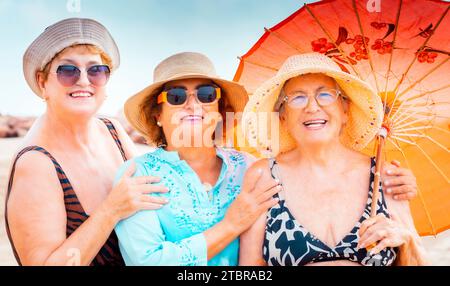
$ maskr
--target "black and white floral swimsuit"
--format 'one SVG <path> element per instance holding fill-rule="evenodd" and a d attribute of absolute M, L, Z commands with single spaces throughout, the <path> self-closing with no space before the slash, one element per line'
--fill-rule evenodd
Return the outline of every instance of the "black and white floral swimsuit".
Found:
<path fill-rule="evenodd" d="M 297 222 L 292 214 L 287 207 L 283 198 L 277 194 L 274 196 L 280 198 L 280 202 L 268 211 L 263 248 L 263 256 L 268 265 L 273 266 L 295 265 L 299 266 L 314 263 L 327 261 L 346 260 L 359 263 L 365 266 L 387 266 L 392 265 L 396 257 L 396 249 L 392 248 L 387 248 L 375 255 L 369 256 L 366 249 L 357 249 L 357 246 L 359 237 L 358 233 L 361 223 L 370 217 L 372 197 L 374 183 L 375 159 L 372 157 L 371 164 L 368 200 L 363 215 L 348 235 L 347 235 L 332 249 L 313 235 Z M 383 213 L 387 218 L 389 215 L 382 190 L 380 185 L 380 198 L 377 205 L 377 214 Z M 281 181 L 279 175 L 276 160 L 270 159 L 270 167 L 273 178 Z"/>

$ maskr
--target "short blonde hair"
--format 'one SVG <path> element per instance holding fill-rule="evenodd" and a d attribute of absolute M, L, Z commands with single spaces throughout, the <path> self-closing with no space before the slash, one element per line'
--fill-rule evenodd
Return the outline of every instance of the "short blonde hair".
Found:
<path fill-rule="evenodd" d="M 67 47 L 55 55 L 46 65 L 42 71 L 40 71 L 43 75 L 45 81 L 47 80 L 49 72 L 50 72 L 50 68 L 54 60 L 58 58 L 61 54 L 70 49 L 78 47 L 83 47 L 89 52 L 93 54 L 100 55 L 102 62 L 102 64 L 108 65 L 111 70 L 113 69 L 112 60 L 106 53 L 96 46 L 89 44 L 78 44 Z"/>

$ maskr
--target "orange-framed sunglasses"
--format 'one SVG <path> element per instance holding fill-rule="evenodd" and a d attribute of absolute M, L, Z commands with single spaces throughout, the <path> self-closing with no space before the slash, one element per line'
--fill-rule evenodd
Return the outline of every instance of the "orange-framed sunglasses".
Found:
<path fill-rule="evenodd" d="M 162 92 L 158 97 L 157 102 L 158 104 L 165 103 L 172 105 L 178 106 L 186 104 L 188 98 L 188 94 L 186 89 L 181 87 L 174 87 Z M 199 86 L 196 90 L 195 96 L 197 101 L 201 104 L 210 104 L 214 103 L 221 98 L 221 91 L 220 87 L 209 85 Z"/>

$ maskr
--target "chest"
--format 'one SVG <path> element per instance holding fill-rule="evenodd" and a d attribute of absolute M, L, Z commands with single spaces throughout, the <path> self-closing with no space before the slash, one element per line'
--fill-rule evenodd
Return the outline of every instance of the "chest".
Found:
<path fill-rule="evenodd" d="M 57 159 L 69 180 L 85 212 L 89 215 L 103 202 L 111 190 L 116 172 L 119 167 L 123 162 L 117 152 L 106 153 L 99 151 L 98 153 L 89 155 L 73 154 L 59 154 Z"/>
<path fill-rule="evenodd" d="M 186 168 L 160 168 L 165 172 L 158 175 L 162 178 L 162 183 L 170 189 L 170 193 L 163 195 L 169 197 L 169 203 L 157 212 L 162 226 L 169 240 L 176 240 L 188 236 L 202 232 L 211 227 L 218 222 L 222 220 L 229 206 L 234 200 L 239 193 L 243 178 L 242 172 L 238 172 L 231 166 L 219 174 L 216 174 L 217 178 L 210 189 L 205 187 L 200 178 L 195 172 Z"/>
<path fill-rule="evenodd" d="M 318 178 L 299 175 L 295 180 L 287 178 L 283 180 L 284 188 L 284 195 L 288 209 L 294 217 L 296 221 L 308 231 L 328 245 L 333 246 L 337 244 L 350 232 L 360 219 L 366 207 L 368 198 L 370 177 L 368 173 L 353 172 L 348 174 Z"/>

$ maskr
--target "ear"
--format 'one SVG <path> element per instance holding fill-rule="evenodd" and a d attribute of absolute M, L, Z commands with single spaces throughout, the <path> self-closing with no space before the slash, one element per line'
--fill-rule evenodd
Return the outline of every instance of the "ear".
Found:
<path fill-rule="evenodd" d="M 43 72 L 37 72 L 36 75 L 36 80 L 40 89 L 43 94 L 45 90 L 45 81 L 46 83 L 45 77 Z"/>
<path fill-rule="evenodd" d="M 342 105 L 344 116 L 343 123 L 347 123 L 348 119 L 349 105 L 350 103 L 348 98 L 342 98 Z"/>

